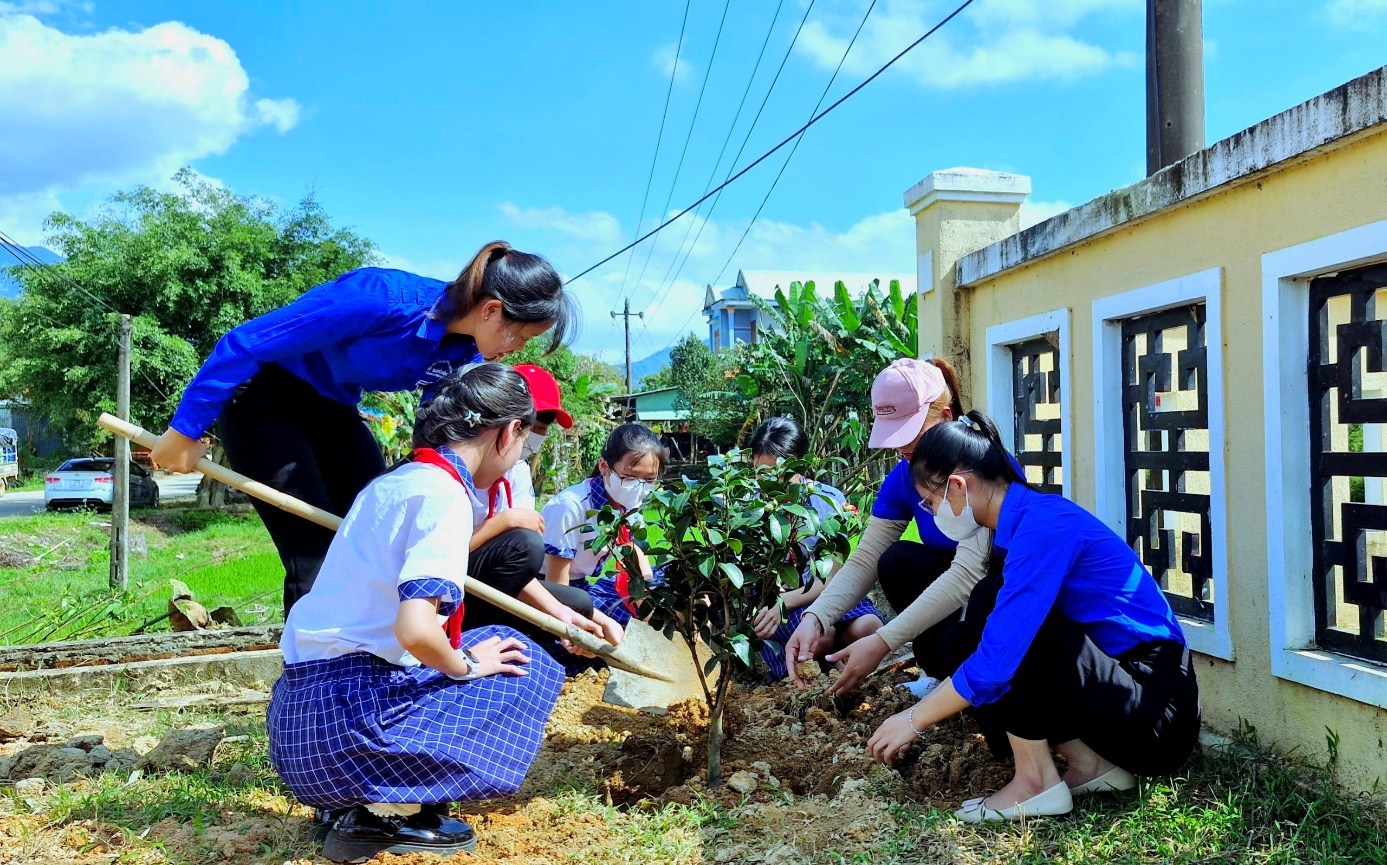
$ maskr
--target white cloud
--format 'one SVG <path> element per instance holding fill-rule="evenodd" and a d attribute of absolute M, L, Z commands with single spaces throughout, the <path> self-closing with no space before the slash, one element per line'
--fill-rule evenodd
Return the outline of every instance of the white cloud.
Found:
<path fill-rule="evenodd" d="M 707 328 L 700 313 L 706 285 L 716 278 L 746 227 L 746 219 L 708 222 L 699 233 L 701 218 L 690 215 L 695 221 L 688 240 L 699 239 L 682 271 L 674 264 L 676 248 L 686 232 L 683 220 L 662 232 L 647 267 L 645 263 L 649 242 L 574 283 L 571 288 L 583 309 L 586 326 L 577 346 L 584 351 L 604 350 L 606 360 L 619 362 L 622 343 L 621 323 L 607 314 L 621 302 L 623 281 L 634 311 L 644 311 L 645 319 L 633 323 L 633 356 L 649 355 L 690 329 L 702 334 Z M 717 283 L 724 288 L 735 280 L 737 269 L 758 269 L 857 272 L 915 272 L 914 222 L 904 209 L 867 217 L 839 232 L 815 222 L 802 224 L 759 219 Z M 632 231 L 606 212 L 574 214 L 558 207 L 524 208 L 508 203 L 501 206 L 502 214 L 516 230 L 511 240 L 526 249 L 547 255 L 571 275 L 631 241 Z"/>
<path fill-rule="evenodd" d="M 657 47 L 652 54 L 650 60 L 652 67 L 659 71 L 661 77 L 668 79 L 673 73 L 676 83 L 682 83 L 688 80 L 691 75 L 692 69 L 689 57 L 682 55 L 678 56 L 677 69 L 675 63 L 676 59 L 677 43 L 671 43 Z"/>
<path fill-rule="evenodd" d="M 192 160 L 225 152 L 241 136 L 264 126 L 285 132 L 297 124 L 299 105 L 292 99 L 251 98 L 249 77 L 227 42 L 172 21 L 137 30 L 114 29 L 87 35 L 73 35 L 48 25 L 27 12 L 50 12 L 56 3 L 0 3 L 0 117 L 4 117 L 4 132 L 0 136 L 0 213 L 19 214 L 40 202 L 51 210 L 61 192 L 86 187 L 104 187 L 133 182 L 156 182 Z"/>
<path fill-rule="evenodd" d="M 1331 0 L 1326 7 L 1326 11 L 1331 21 L 1338 25 L 1347 26 L 1360 25 L 1364 23 L 1371 22 L 1380 17 L 1387 17 L 1387 0 Z"/>
<path fill-rule="evenodd" d="M 1100 13 L 1133 13 L 1141 10 L 1141 0 L 981 0 L 897 63 L 896 67 L 927 87 L 948 88 L 1036 79 L 1065 80 L 1094 74 L 1116 66 L 1135 66 L 1140 59 L 1131 52 L 1114 51 L 1085 41 L 1067 32 L 1087 17 Z M 877 5 L 842 68 L 854 77 L 871 73 L 943 18 L 944 4 L 919 0 L 890 0 Z M 855 0 L 850 9 L 807 23 L 795 50 L 810 57 L 820 68 L 836 68 L 866 7 L 862 0 Z"/>
<path fill-rule="evenodd" d="M 1027 200 L 1020 206 L 1020 228 L 1025 229 L 1040 223 L 1054 216 L 1072 209 L 1073 205 L 1066 201 L 1061 200 L 1051 201 L 1035 201 Z"/>

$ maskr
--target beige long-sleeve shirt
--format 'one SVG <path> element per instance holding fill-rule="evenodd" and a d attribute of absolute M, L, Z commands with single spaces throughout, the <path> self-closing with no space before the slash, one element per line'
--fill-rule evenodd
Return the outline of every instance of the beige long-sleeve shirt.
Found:
<path fill-rule="evenodd" d="M 989 529 L 982 529 L 959 544 L 950 568 L 942 574 L 911 604 L 877 632 L 893 651 L 963 606 L 977 583 L 984 577 L 993 533 Z M 877 579 L 878 560 L 888 547 L 900 539 L 908 525 L 908 521 L 873 518 L 869 522 L 855 550 L 806 612 L 813 613 L 824 628 L 835 623 L 849 610 L 866 596 Z"/>

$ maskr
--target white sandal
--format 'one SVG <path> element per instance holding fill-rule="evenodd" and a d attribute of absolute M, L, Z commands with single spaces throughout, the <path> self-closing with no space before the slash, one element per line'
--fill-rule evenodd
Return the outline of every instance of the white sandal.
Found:
<path fill-rule="evenodd" d="M 1116 767 L 1093 779 L 1070 790 L 1072 797 L 1078 797 L 1096 793 L 1109 793 L 1129 791 L 1136 788 L 1138 784 L 1137 778 L 1130 772 L 1120 767 Z"/>
<path fill-rule="evenodd" d="M 958 810 L 953 813 L 956 818 L 966 823 L 1000 822 L 1014 822 L 1044 816 L 1058 816 L 1070 813 L 1074 809 L 1071 791 L 1063 781 L 1037 795 L 1012 807 L 998 810 L 986 806 L 986 798 L 969 800 Z"/>

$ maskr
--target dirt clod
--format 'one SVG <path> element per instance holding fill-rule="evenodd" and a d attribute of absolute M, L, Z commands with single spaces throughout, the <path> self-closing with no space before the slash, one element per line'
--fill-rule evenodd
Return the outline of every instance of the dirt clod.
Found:
<path fill-rule="evenodd" d="M 758 780 L 757 775 L 753 772 L 745 770 L 740 770 L 732 774 L 732 775 L 727 781 L 727 786 L 731 789 L 741 794 L 745 795 L 754 791 L 758 785 Z"/>
<path fill-rule="evenodd" d="M 24 709 L 16 708 L 7 711 L 0 715 L 0 741 L 4 741 L 16 739 L 30 738 L 36 727 L 36 721 L 32 713 Z"/>
<path fill-rule="evenodd" d="M 170 731 L 153 750 L 144 755 L 139 767 L 158 772 L 191 770 L 209 764 L 217 747 L 225 737 L 224 728 L 218 725 L 203 725 Z"/>
<path fill-rule="evenodd" d="M 15 791 L 19 796 L 24 797 L 36 796 L 42 794 L 47 786 L 46 782 L 40 778 L 28 778 L 15 782 L 14 787 Z"/>

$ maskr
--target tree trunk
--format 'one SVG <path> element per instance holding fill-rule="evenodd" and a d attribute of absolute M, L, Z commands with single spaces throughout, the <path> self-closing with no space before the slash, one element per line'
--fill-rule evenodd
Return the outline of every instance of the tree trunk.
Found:
<path fill-rule="evenodd" d="M 199 483 L 197 491 L 197 508 L 202 509 L 221 509 L 226 505 L 227 486 L 205 475 Z M 224 449 L 218 444 L 212 447 L 208 454 L 209 459 L 218 465 L 225 465 Z"/>
<path fill-rule="evenodd" d="M 713 790 L 721 785 L 721 748 L 724 740 L 723 713 L 728 683 L 731 677 L 728 670 L 722 668 L 719 672 L 719 680 L 713 704 L 710 708 L 710 721 L 708 747 L 708 789 Z"/>

